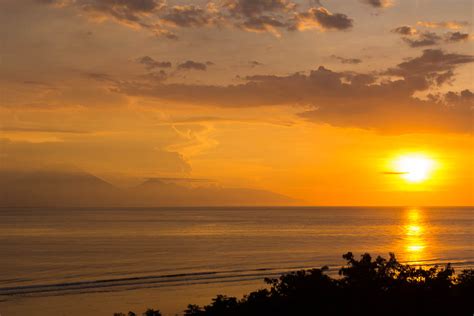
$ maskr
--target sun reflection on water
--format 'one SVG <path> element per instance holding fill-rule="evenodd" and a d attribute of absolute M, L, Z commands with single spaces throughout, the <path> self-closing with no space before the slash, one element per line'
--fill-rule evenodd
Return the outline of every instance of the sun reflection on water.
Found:
<path fill-rule="evenodd" d="M 420 264 L 427 259 L 428 244 L 427 231 L 427 227 L 424 221 L 423 216 L 423 212 L 418 209 L 408 209 L 405 218 L 405 223 L 403 227 L 403 241 L 406 257 L 405 259 L 413 264 Z"/>

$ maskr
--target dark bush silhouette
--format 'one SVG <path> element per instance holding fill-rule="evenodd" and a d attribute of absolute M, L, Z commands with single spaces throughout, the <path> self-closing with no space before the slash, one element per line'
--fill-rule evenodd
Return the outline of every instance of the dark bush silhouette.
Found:
<path fill-rule="evenodd" d="M 369 254 L 363 254 L 359 260 L 350 252 L 342 256 L 348 263 L 339 270 L 340 278 L 333 278 L 325 274 L 328 268 L 302 270 L 285 274 L 276 279 L 270 278 L 264 279 L 270 289 L 263 289 L 247 294 L 241 299 L 219 295 L 214 298 L 211 304 L 205 306 L 189 305 L 185 312 L 185 316 L 198 316 L 277 315 L 403 315 L 474 315 L 474 270 L 464 270 L 457 276 L 449 263 L 443 268 L 436 266 L 427 268 L 402 264 L 397 261 L 393 253 L 388 260 L 379 256 L 374 261 Z"/>
<path fill-rule="evenodd" d="M 150 309 L 146 309 L 148 310 L 144 312 L 146 313 L 143 313 L 143 316 L 161 316 L 161 314 L 159 310 Z"/>
<path fill-rule="evenodd" d="M 142 315 L 145 316 L 162 316 L 159 310 L 150 309 L 149 307 Z M 128 314 L 120 313 L 114 313 L 114 316 L 137 316 L 137 314 L 131 311 L 129 311 Z"/>

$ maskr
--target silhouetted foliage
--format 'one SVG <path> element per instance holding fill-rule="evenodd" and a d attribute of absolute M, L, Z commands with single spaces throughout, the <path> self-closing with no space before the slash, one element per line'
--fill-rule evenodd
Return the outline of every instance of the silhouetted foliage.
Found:
<path fill-rule="evenodd" d="M 143 316 L 162 316 L 159 310 L 150 309 L 150 308 L 146 310 L 143 314 Z"/>
<path fill-rule="evenodd" d="M 144 316 L 162 316 L 162 315 L 159 310 L 156 310 L 148 308 L 144 313 L 141 314 Z M 126 314 L 120 312 L 118 313 L 114 313 L 113 316 L 137 316 L 137 314 L 132 311 L 130 311 Z"/>
<path fill-rule="evenodd" d="M 379 256 L 374 261 L 369 254 L 364 254 L 358 261 L 351 252 L 342 256 L 348 263 L 339 270 L 339 278 L 332 278 L 326 274 L 327 268 L 302 270 L 282 275 L 278 278 L 266 278 L 265 282 L 269 285 L 269 289 L 263 289 L 247 294 L 241 299 L 219 295 L 214 298 L 211 304 L 202 307 L 190 304 L 184 312 L 186 316 L 196 316 L 281 315 L 473 315 L 474 309 L 473 297 L 474 289 L 474 270 L 464 270 L 457 276 L 449 263 L 443 268 L 436 266 L 427 268 L 399 263 L 392 253 L 388 260 Z"/>

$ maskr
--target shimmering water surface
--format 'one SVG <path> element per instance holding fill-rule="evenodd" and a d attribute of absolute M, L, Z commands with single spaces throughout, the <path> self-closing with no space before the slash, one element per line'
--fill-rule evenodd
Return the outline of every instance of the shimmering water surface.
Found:
<path fill-rule="evenodd" d="M 388 256 L 388 252 L 395 252 L 399 260 L 416 264 L 443 264 L 451 261 L 456 269 L 474 266 L 474 208 L 376 208 L 192 208 L 126 209 L 0 209 L 0 312 L 2 316 L 19 315 L 111 315 L 115 311 L 142 311 L 147 307 L 158 307 L 167 314 L 173 315 L 182 311 L 188 303 L 205 303 L 218 293 L 240 296 L 244 293 L 264 286 L 263 278 L 296 269 L 329 265 L 333 274 L 343 262 L 341 255 L 349 250 L 357 254 L 366 252 Z"/>

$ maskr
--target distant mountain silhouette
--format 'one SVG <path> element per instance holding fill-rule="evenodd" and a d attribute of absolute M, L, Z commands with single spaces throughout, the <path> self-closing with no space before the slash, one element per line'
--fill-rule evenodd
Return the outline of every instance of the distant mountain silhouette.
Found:
<path fill-rule="evenodd" d="M 113 204 L 120 192 L 118 188 L 95 176 L 85 172 L 79 171 L 43 171 L 0 171 L 0 206 L 104 206 Z"/>
<path fill-rule="evenodd" d="M 203 185 L 193 185 L 197 182 L 194 180 L 188 185 L 182 181 L 170 181 L 159 179 L 151 179 L 138 186 L 131 189 L 132 195 L 135 199 L 136 204 L 140 203 L 154 205 L 161 204 L 159 205 L 194 206 L 215 206 L 224 205 L 228 206 L 257 205 L 284 205 L 293 204 L 297 201 L 283 195 L 263 190 L 243 188 L 225 188 L 211 182 Z"/>
<path fill-rule="evenodd" d="M 225 188 L 206 180 L 202 181 L 182 179 L 150 179 L 135 187 L 126 189 L 120 189 L 105 181 L 91 174 L 79 170 L 67 171 L 8 171 L 2 170 L 0 174 L 0 206 L 27 207 L 50 207 L 73 206 L 81 207 L 94 206 L 230 206 L 283 205 L 294 204 L 296 201 L 288 197 L 268 191 L 242 188 Z"/>

